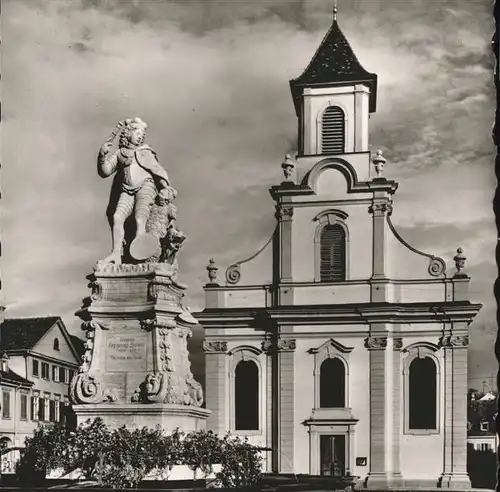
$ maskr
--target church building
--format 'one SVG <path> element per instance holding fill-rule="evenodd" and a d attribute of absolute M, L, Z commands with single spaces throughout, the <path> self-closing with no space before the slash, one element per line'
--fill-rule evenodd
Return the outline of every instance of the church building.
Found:
<path fill-rule="evenodd" d="M 384 153 L 370 151 L 369 121 L 377 106 L 377 75 L 364 70 L 335 20 L 304 73 L 289 83 L 298 121 L 298 153 L 294 160 L 288 155 L 282 165 L 285 180 L 269 189 L 276 206 L 276 228 L 267 246 L 249 259 L 236 262 L 226 270 L 225 285 L 217 283 L 217 267 L 213 259 L 208 267 L 210 282 L 205 286 L 206 308 L 196 316 L 205 329 L 206 405 L 211 413 L 206 427 L 222 435 L 228 431 L 264 448 L 266 472 L 359 477 L 359 486 L 368 488 L 413 487 L 469 488 L 467 469 L 467 370 L 468 326 L 482 306 L 469 301 L 464 251 L 450 248 L 451 257 L 457 251 L 449 272 L 445 260 L 414 248 L 400 236 L 390 218 L 396 207 L 397 183 L 384 176 Z"/>

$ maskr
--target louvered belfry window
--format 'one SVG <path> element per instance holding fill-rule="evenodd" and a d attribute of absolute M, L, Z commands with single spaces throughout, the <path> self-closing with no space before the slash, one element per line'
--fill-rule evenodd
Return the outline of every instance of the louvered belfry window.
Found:
<path fill-rule="evenodd" d="M 345 281 L 346 277 L 346 236 L 343 227 L 337 224 L 328 224 L 321 230 L 320 241 L 320 278 L 321 282 Z"/>
<path fill-rule="evenodd" d="M 322 137 L 322 154 L 341 154 L 345 152 L 345 117 L 344 112 L 339 106 L 329 106 L 324 112 L 322 118 L 321 139 Z"/>

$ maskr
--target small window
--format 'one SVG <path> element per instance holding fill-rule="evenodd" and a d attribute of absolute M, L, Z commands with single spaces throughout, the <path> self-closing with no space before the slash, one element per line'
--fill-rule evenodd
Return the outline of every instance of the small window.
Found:
<path fill-rule="evenodd" d="M 24 393 L 21 393 L 20 398 L 20 416 L 21 420 L 27 420 L 28 418 L 28 395 Z"/>
<path fill-rule="evenodd" d="M 72 380 L 75 374 L 75 371 L 70 369 L 68 371 L 68 381 L 66 382 L 71 383 Z"/>
<path fill-rule="evenodd" d="M 320 408 L 341 408 L 345 407 L 345 367 L 343 363 L 338 357 L 326 359 L 321 365 L 320 370 Z"/>
<path fill-rule="evenodd" d="M 52 366 L 52 378 L 54 382 L 59 382 L 59 367 L 57 366 Z"/>
<path fill-rule="evenodd" d="M 235 371 L 235 430 L 259 430 L 259 374 L 257 364 L 253 361 L 248 361 L 240 361 L 237 365 Z"/>
<path fill-rule="evenodd" d="M 49 364 L 44 362 L 42 362 L 41 365 L 41 372 L 42 378 L 48 380 L 50 379 L 49 370 Z"/>
<path fill-rule="evenodd" d="M 322 116 L 321 138 L 322 144 L 322 154 L 343 154 L 345 151 L 345 115 L 343 110 L 337 106 L 329 106 L 324 112 Z"/>
<path fill-rule="evenodd" d="M 42 422 L 45 420 L 45 400 L 44 398 L 40 398 L 39 400 L 38 411 L 38 419 L 41 423 Z"/>
<path fill-rule="evenodd" d="M 56 351 L 60 351 L 59 339 L 57 338 L 55 338 L 53 344 L 53 349 Z"/>
<path fill-rule="evenodd" d="M 346 237 L 344 228 L 338 224 L 328 224 L 323 227 L 320 236 L 320 282 L 327 282 L 344 281 L 346 278 Z"/>
<path fill-rule="evenodd" d="M 485 421 L 487 422 L 481 422 L 480 427 L 482 432 L 488 432 L 489 430 L 489 422 Z"/>
<path fill-rule="evenodd" d="M 431 357 L 424 357 L 422 358 L 416 358 L 410 363 L 409 370 L 409 430 L 435 430 L 437 427 L 437 374 L 435 362 Z"/>
<path fill-rule="evenodd" d="M 33 360 L 32 363 L 32 373 L 34 377 L 39 377 L 39 361 L 35 360 Z"/>
<path fill-rule="evenodd" d="M 6 419 L 10 419 L 11 417 L 11 392 L 9 391 L 4 390 L 2 393 L 2 417 Z"/>
<path fill-rule="evenodd" d="M 66 383 L 66 369 L 63 367 L 59 367 L 59 382 L 64 383 Z"/>

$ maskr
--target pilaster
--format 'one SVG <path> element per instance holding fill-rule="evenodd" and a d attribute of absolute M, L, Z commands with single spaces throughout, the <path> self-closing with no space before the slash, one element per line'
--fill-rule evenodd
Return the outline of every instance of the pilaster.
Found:
<path fill-rule="evenodd" d="M 271 406 L 272 410 L 270 416 L 272 424 L 270 427 L 272 431 L 272 472 L 277 473 L 294 473 L 294 353 L 296 346 L 296 341 L 292 339 L 285 339 L 278 337 L 263 341 L 263 349 L 268 355 L 268 361 L 272 360 L 272 398 Z"/>
<path fill-rule="evenodd" d="M 296 341 L 291 339 L 278 339 L 277 344 L 277 351 L 279 370 L 280 417 L 279 430 L 280 467 L 279 471 L 282 473 L 293 473 L 294 469 L 293 462 L 294 464 L 294 353 L 296 346 Z"/>
<path fill-rule="evenodd" d="M 206 340 L 203 344 L 203 348 L 205 355 L 205 377 L 206 407 L 211 410 L 211 414 L 207 420 L 207 428 L 217 434 L 222 435 L 227 431 L 227 419 L 228 403 L 226 398 L 228 381 L 227 376 L 228 372 L 227 363 L 227 342 L 219 340 Z"/>
<path fill-rule="evenodd" d="M 276 206 L 276 215 L 279 222 L 277 244 L 277 249 L 276 249 L 278 270 L 276 276 L 279 283 L 285 282 L 288 283 L 292 281 L 292 236 L 293 216 L 294 210 L 291 202 L 287 201 L 283 201 Z M 285 288 L 279 288 L 277 301 L 279 305 L 289 305 L 293 304 L 293 290 L 290 286 Z"/>
<path fill-rule="evenodd" d="M 369 351 L 369 362 L 370 380 L 369 384 L 370 398 L 370 445 L 369 472 L 366 482 L 366 486 L 370 488 L 374 488 L 387 486 L 388 480 L 386 466 L 386 453 L 387 449 L 386 442 L 386 358 L 387 336 L 377 333 L 368 337 L 365 342 L 365 346 Z"/>
<path fill-rule="evenodd" d="M 386 216 L 392 212 L 392 206 L 389 202 L 386 192 L 383 191 L 374 193 L 373 204 L 368 208 L 373 217 L 373 248 L 372 271 L 372 302 L 383 302 L 387 300 L 386 266 L 386 239 L 387 231 Z"/>
<path fill-rule="evenodd" d="M 441 345 L 444 351 L 444 379 L 445 383 L 444 392 L 445 404 L 444 413 L 444 469 L 440 481 L 441 488 L 458 489 L 470 488 L 471 484 L 467 471 L 467 349 L 469 340 L 466 323 L 459 327 L 455 326 L 441 338 Z"/>
<path fill-rule="evenodd" d="M 401 380 L 402 370 L 401 351 L 403 344 L 402 338 L 395 336 L 392 340 L 391 364 L 390 365 L 391 391 L 388 397 L 388 409 L 386 423 L 390 428 L 387 441 L 388 448 L 387 452 L 388 458 L 388 473 L 391 486 L 402 485 L 401 462 Z"/>

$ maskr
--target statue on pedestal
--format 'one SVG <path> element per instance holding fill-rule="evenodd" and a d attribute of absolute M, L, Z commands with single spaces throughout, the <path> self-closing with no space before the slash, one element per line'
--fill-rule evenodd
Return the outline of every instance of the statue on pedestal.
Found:
<path fill-rule="evenodd" d="M 115 174 L 107 214 L 112 230 L 112 253 L 99 263 L 121 265 L 124 257 L 124 246 L 128 246 L 127 254 L 132 262 L 157 261 L 174 260 L 175 255 L 186 236 L 175 228 L 174 222 L 176 218 L 175 207 L 172 203 L 178 193 L 171 187 L 167 172 L 159 163 L 155 151 L 149 146 L 144 144 L 145 134 L 148 125 L 139 118 L 120 121 L 100 149 L 97 160 L 99 176 L 105 178 Z M 119 135 L 118 151 L 111 153 L 115 138 Z M 175 247 L 171 249 L 172 237 L 176 237 Z M 128 220 L 133 216 L 135 224 Z"/>

